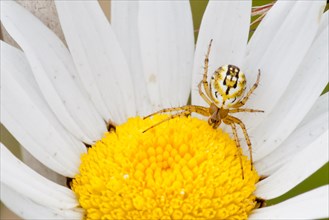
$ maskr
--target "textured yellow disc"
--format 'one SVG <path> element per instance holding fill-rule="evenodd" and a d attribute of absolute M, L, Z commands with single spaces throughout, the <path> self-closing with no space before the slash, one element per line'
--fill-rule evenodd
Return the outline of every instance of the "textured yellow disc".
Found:
<path fill-rule="evenodd" d="M 105 134 L 102 140 L 93 145 L 81 159 L 80 172 L 72 182 L 72 189 L 76 194 L 80 204 L 85 210 L 87 219 L 192 219 L 196 218 L 209 219 L 246 219 L 256 204 L 254 195 L 255 185 L 259 178 L 255 170 L 250 168 L 250 161 L 243 155 L 242 160 L 244 175 L 243 180 L 238 153 L 234 140 L 220 130 L 211 128 L 206 121 L 193 118 L 176 118 L 153 128 L 146 132 L 141 132 L 169 116 L 163 115 L 144 120 L 138 117 L 129 119 L 126 123 L 116 127 L 116 131 Z"/>

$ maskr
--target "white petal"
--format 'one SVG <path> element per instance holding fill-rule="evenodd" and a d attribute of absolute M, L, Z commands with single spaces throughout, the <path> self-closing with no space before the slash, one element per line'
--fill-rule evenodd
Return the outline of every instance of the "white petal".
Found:
<path fill-rule="evenodd" d="M 29 198 L 23 196 L 9 187 L 1 183 L 1 192 L 0 197 L 2 202 L 11 210 L 19 216 L 24 219 L 38 219 L 42 220 L 47 219 L 83 219 L 83 211 L 80 209 L 58 209 L 51 207 L 42 205 L 44 204 L 39 204 L 35 202 Z"/>
<path fill-rule="evenodd" d="M 247 57 L 244 68 L 249 74 L 254 74 L 250 77 L 248 76 L 249 83 L 254 83 L 259 68 L 262 73 L 260 81 L 260 85 L 255 92 L 255 95 L 247 102 L 246 107 L 266 110 L 264 114 L 260 114 L 256 117 L 249 117 L 247 113 L 240 118 L 251 127 L 255 127 L 274 111 L 274 107 L 281 102 L 281 99 L 285 97 L 286 91 L 293 77 L 306 54 L 317 32 L 320 23 L 320 19 L 326 2 L 324 1 L 277 1 L 259 26 L 248 44 Z"/>
<path fill-rule="evenodd" d="M 284 1 L 280 2 L 276 2 L 268 12 L 261 22 L 252 36 L 248 44 L 247 49 L 247 62 L 244 62 L 244 67 L 247 71 L 249 75 L 249 79 L 251 79 L 253 75 L 256 80 L 257 69 L 247 69 L 257 65 L 250 62 L 256 62 L 258 58 L 258 62 L 266 52 L 274 36 L 276 35 L 282 24 L 292 11 L 296 4 L 296 1 Z"/>
<path fill-rule="evenodd" d="M 141 1 L 139 5 L 139 12 L 138 16 L 139 28 L 139 34 L 144 72 L 152 105 L 156 109 L 160 107 L 168 107 L 182 105 L 186 104 L 190 92 L 191 72 L 192 68 L 194 44 L 192 19 L 189 1 L 163 1 L 159 2 L 147 1 Z"/>
<path fill-rule="evenodd" d="M 254 210 L 248 219 L 262 219 L 260 220 L 269 219 L 320 219 L 329 217 L 328 209 L 329 205 L 328 198 L 329 190 L 328 185 L 326 185 L 300 195 L 275 205 L 267 207 Z"/>
<path fill-rule="evenodd" d="M 210 40 L 213 39 L 209 60 L 209 64 L 208 77 L 212 75 L 215 70 L 219 67 L 226 64 L 231 64 L 241 66 L 245 53 L 248 39 L 251 11 L 251 1 L 209 1 L 208 5 L 204 14 L 200 28 L 194 59 L 192 91 L 192 103 L 199 105 L 205 104 L 198 92 L 197 85 L 201 81 L 204 70 L 204 65 L 205 55 L 207 51 Z"/>
<path fill-rule="evenodd" d="M 325 11 L 321 17 L 321 19 L 318 33 L 320 33 L 320 32 L 325 30 L 327 28 L 329 20 L 329 13 L 327 9 L 326 13 Z M 317 34 L 316 38 L 317 38 L 321 35 Z"/>
<path fill-rule="evenodd" d="M 291 160 L 292 157 L 316 140 L 320 136 L 326 132 L 328 132 L 328 93 L 320 97 L 317 101 L 315 106 L 311 110 L 308 115 L 312 114 L 313 116 L 311 120 L 307 120 L 307 123 L 304 122 L 305 118 L 295 131 L 274 151 L 270 154 L 255 163 L 256 169 L 260 175 L 267 176 L 271 175 L 273 173 L 284 164 Z M 323 111 L 319 111 L 319 106 L 323 107 Z"/>
<path fill-rule="evenodd" d="M 111 1 L 111 23 L 116 36 L 122 48 L 124 54 L 129 66 L 130 72 L 134 74 L 132 74 L 135 92 L 137 115 L 148 115 L 151 111 L 151 105 L 149 96 L 146 85 L 146 81 L 144 77 L 141 55 L 141 48 L 139 42 L 138 17 L 138 9 L 139 9 L 137 1 Z"/>
<path fill-rule="evenodd" d="M 308 177 L 321 167 L 328 162 L 329 158 L 328 145 L 328 130 L 325 132 L 309 145 L 300 152 L 296 152 L 296 156 L 292 157 L 289 162 L 284 165 L 274 173 L 268 177 L 257 184 L 257 188 L 255 194 L 259 197 L 266 199 L 270 199 L 275 198 L 287 192 Z"/>
<path fill-rule="evenodd" d="M 63 186 L 57 184 L 51 181 L 40 175 L 16 158 L 5 146 L 0 143 L 1 149 L 1 183 L 11 187 L 15 191 L 23 196 L 28 198 L 32 200 L 37 203 L 42 204 L 47 207 L 50 207 L 62 209 L 69 209 L 77 207 L 79 205 L 74 193 L 69 189 Z"/>
<path fill-rule="evenodd" d="M 256 128 L 250 131 L 250 135 L 257 141 L 254 145 L 254 160 L 256 161 L 270 153 L 288 137 L 309 111 L 321 93 L 328 82 L 328 40 L 329 36 L 328 23 L 325 29 L 320 31 L 319 35 L 313 43 L 303 60 L 296 73 L 293 77 L 285 93 L 277 104 L 267 116 L 263 122 Z"/>
<path fill-rule="evenodd" d="M 97 1 L 56 1 L 56 5 L 65 37 L 77 68 L 82 82 L 85 88 L 96 106 L 106 120 L 111 120 L 117 123 L 122 123 L 130 116 L 136 115 L 136 108 L 134 94 L 134 87 L 132 81 L 132 76 L 127 63 L 120 47 L 111 27 L 101 9 Z"/>
<path fill-rule="evenodd" d="M 300 126 L 302 126 L 308 123 L 318 116 L 324 114 L 328 114 L 329 98 L 329 93 L 327 93 L 319 97 L 317 101 L 313 106 L 309 112 L 305 117 L 301 123 Z"/>
<path fill-rule="evenodd" d="M 63 125 L 78 138 L 90 144 L 94 141 L 100 139 L 106 129 L 105 123 L 82 92 L 79 86 L 79 81 L 76 74 L 72 59 L 68 51 L 60 40 L 47 28 L 37 19 L 16 3 L 11 1 L 1 1 L 1 20 L 6 29 L 25 52 L 42 93 L 56 115 Z"/>
<path fill-rule="evenodd" d="M 63 175 L 72 177 L 77 173 L 80 162 L 80 155 L 86 152 L 86 148 L 83 143 L 79 141 L 67 132 L 60 123 L 48 106 L 43 97 L 41 97 L 39 88 L 34 79 L 29 65 L 23 53 L 17 49 L 8 45 L 1 41 L 1 122 L 31 154 L 49 168 Z"/>

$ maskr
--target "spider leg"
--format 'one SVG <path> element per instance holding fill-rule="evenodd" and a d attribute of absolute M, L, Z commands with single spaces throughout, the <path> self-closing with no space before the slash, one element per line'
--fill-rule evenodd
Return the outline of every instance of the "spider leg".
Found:
<path fill-rule="evenodd" d="M 209 58 L 210 51 L 212 43 L 212 39 L 211 38 L 208 48 L 204 62 L 204 72 L 202 81 L 198 84 L 200 85 L 202 83 L 207 96 L 210 98 L 212 97 L 210 91 L 208 82 L 207 77 L 208 72 Z M 202 94 L 201 96 L 203 97 Z"/>
<path fill-rule="evenodd" d="M 192 105 L 185 105 L 187 106 L 178 107 L 166 108 L 153 113 L 144 117 L 143 119 L 146 119 L 155 115 L 158 114 L 169 112 L 178 111 L 184 111 L 195 112 L 205 116 L 209 116 L 210 115 L 209 110 L 208 108 L 202 106 Z"/>
<path fill-rule="evenodd" d="M 148 116 L 144 117 L 144 119 L 152 116 L 153 115 L 161 113 L 176 111 L 183 111 L 172 115 L 171 115 L 167 118 L 155 124 L 143 131 L 143 133 L 165 122 L 177 117 L 183 116 L 187 116 L 191 114 L 193 112 L 200 114 L 204 116 L 210 116 L 210 113 L 208 108 L 201 106 L 191 105 L 187 105 L 185 106 L 173 108 L 169 108 L 161 110 Z"/>
<path fill-rule="evenodd" d="M 240 150 L 241 146 L 240 147 L 240 143 L 238 139 L 237 129 L 233 120 L 232 122 L 230 119 L 226 118 L 224 121 L 223 119 L 224 123 L 225 123 L 230 125 L 232 129 L 234 137 L 234 139 L 236 143 L 238 151 L 238 154 L 240 162 L 242 177 L 243 180 L 244 178 L 244 172 L 242 162 L 242 154 Z"/>
<path fill-rule="evenodd" d="M 184 111 L 182 112 L 171 115 L 167 118 L 155 124 L 154 124 L 150 127 L 143 131 L 143 133 L 144 133 L 149 130 L 161 124 L 174 118 L 182 116 L 186 116 L 186 117 L 191 113 L 187 111 Z"/>
<path fill-rule="evenodd" d="M 176 111 L 185 110 L 181 108 L 183 107 L 173 107 L 171 108 L 166 108 L 155 112 L 144 117 L 142 118 L 145 119 L 146 119 L 155 115 L 167 112 L 171 112 Z"/>
<path fill-rule="evenodd" d="M 202 87 L 203 83 L 202 85 L 203 81 L 200 81 L 199 85 L 198 83 L 198 87 L 199 95 L 210 105 L 212 103 L 206 95 L 202 90 L 201 85 Z"/>
<path fill-rule="evenodd" d="M 259 84 L 260 79 L 260 75 L 261 73 L 259 69 L 258 71 L 258 75 L 256 81 L 252 87 L 250 89 L 244 98 L 238 102 L 236 102 L 238 103 L 234 105 L 233 108 L 238 108 L 244 105 L 245 105 L 245 104 L 248 100 L 250 96 L 258 86 Z"/>
<path fill-rule="evenodd" d="M 235 109 L 229 109 L 229 113 L 233 113 L 244 112 L 252 112 L 250 113 L 257 112 L 264 112 L 264 110 L 251 109 L 243 108 L 239 108 Z"/>
<path fill-rule="evenodd" d="M 252 150 L 252 146 L 249 136 L 247 132 L 247 130 L 243 122 L 239 119 L 235 117 L 231 116 L 228 115 L 227 118 L 231 121 L 237 124 L 241 127 L 242 130 L 248 146 L 250 158 L 251 167 L 251 171 L 253 168 L 253 163 Z"/>

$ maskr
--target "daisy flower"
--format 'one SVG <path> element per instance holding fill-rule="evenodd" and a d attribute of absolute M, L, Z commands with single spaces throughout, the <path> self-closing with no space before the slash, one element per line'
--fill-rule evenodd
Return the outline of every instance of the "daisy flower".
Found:
<path fill-rule="evenodd" d="M 284 194 L 328 162 L 328 95 L 320 95 L 328 80 L 328 13 L 323 13 L 326 1 L 278 1 L 268 12 L 248 43 L 251 11 L 251 1 L 210 1 L 203 17 L 195 49 L 192 19 L 189 1 L 150 1 L 112 2 L 111 25 L 107 20 L 96 1 L 57 1 L 56 6 L 68 48 L 35 17 L 13 1 L 1 1 L 1 23 L 20 46 L 21 51 L 1 41 L 1 123 L 13 134 L 23 147 L 47 167 L 68 179 L 67 187 L 54 182 L 34 171 L 14 156 L 5 146 L 1 143 L 1 201 L 19 216 L 26 219 L 223 219 L 328 218 L 328 184 L 272 206 L 263 207 L 265 201 Z M 208 79 L 218 67 L 229 64 L 237 65 L 246 75 L 248 89 L 255 82 L 259 69 L 261 73 L 260 84 L 246 104 L 246 108 L 261 109 L 266 112 L 253 114 L 242 113 L 236 114 L 247 126 L 252 143 L 253 167 L 248 156 L 236 156 L 240 153 L 249 155 L 246 143 L 241 139 L 242 148 L 237 148 L 230 130 L 221 125 L 219 129 L 214 129 L 196 115 L 174 118 L 143 133 L 146 129 L 160 121 L 167 119 L 169 115 L 158 115 L 144 120 L 142 117 L 160 109 L 186 105 L 190 95 L 192 104 L 210 107 L 200 96 L 197 88 L 204 72 L 205 56 L 211 38 L 213 42 L 209 56 Z M 241 164 L 245 174 L 241 178 Z"/>

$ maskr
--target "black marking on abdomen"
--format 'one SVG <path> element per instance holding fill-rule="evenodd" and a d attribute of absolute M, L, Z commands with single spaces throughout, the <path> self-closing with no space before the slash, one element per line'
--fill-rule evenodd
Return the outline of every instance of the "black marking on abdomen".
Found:
<path fill-rule="evenodd" d="M 226 95 L 230 94 L 229 93 L 230 87 L 227 87 L 226 91 Z"/>
<path fill-rule="evenodd" d="M 238 82 L 238 76 L 237 79 L 234 85 L 233 84 L 233 88 L 237 88 Z"/>

